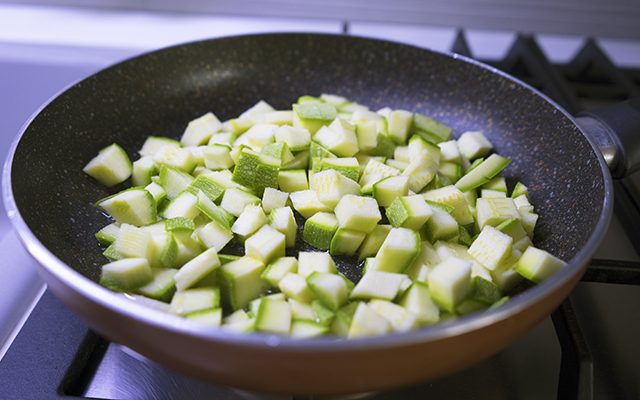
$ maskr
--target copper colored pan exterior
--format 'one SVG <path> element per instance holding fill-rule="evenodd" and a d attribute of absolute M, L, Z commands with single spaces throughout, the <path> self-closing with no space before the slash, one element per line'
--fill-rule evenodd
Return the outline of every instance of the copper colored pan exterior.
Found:
<path fill-rule="evenodd" d="M 258 35 L 199 42 L 155 52 L 109 68 L 69 88 L 36 114 L 16 141 L 5 168 L 3 186 L 5 202 L 13 224 L 26 247 L 42 266 L 41 272 L 54 294 L 99 333 L 175 370 L 221 384 L 266 392 L 331 394 L 375 391 L 423 381 L 454 372 L 504 348 L 550 313 L 566 297 L 581 276 L 591 256 L 606 231 L 611 215 L 612 197 L 611 178 L 600 154 L 565 112 L 532 89 L 488 67 L 463 58 L 387 42 L 332 35 Z M 509 302 L 495 309 L 404 334 L 349 341 L 328 338 L 300 340 L 264 335 L 241 335 L 189 325 L 175 317 L 147 309 L 94 283 L 104 260 L 92 234 L 108 222 L 90 203 L 111 193 L 80 172 L 83 166 L 100 148 L 118 141 L 132 156 L 149 134 L 179 137 L 187 121 L 212 110 L 222 119 L 230 118 L 262 98 L 279 108 L 288 107 L 300 94 L 338 93 L 374 108 L 388 106 L 422 112 L 452 126 L 456 135 L 468 129 L 484 130 L 500 153 L 515 158 L 506 176 L 526 182 L 540 216 L 535 243 L 570 262 L 567 267 L 542 284 L 515 294 Z M 343 262 L 338 266 L 349 276 L 358 274 Z"/>

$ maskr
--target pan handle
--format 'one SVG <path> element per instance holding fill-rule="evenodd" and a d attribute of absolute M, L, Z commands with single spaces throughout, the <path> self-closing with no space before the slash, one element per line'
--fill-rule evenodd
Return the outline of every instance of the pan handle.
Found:
<path fill-rule="evenodd" d="M 576 119 L 579 126 L 597 143 L 614 178 L 622 178 L 640 169 L 640 97 L 611 106 L 591 111 L 580 113 Z"/>

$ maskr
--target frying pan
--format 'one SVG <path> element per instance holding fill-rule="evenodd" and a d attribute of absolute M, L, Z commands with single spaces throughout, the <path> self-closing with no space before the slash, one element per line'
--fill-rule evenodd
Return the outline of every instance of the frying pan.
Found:
<path fill-rule="evenodd" d="M 51 291 L 98 333 L 174 370 L 220 384 L 265 392 L 331 394 L 375 391 L 420 382 L 454 372 L 504 348 L 554 310 L 576 284 L 607 229 L 612 210 L 612 178 L 595 141 L 584 135 L 570 115 L 539 92 L 495 69 L 457 55 L 438 53 L 396 43 L 345 36 L 305 34 L 273 34 L 233 37 L 186 44 L 157 51 L 117 64 L 69 87 L 38 112 L 15 141 L 5 166 L 3 189 L 9 216 L 25 247 L 41 265 L 40 272 Z M 302 94 L 336 93 L 375 108 L 386 106 L 422 112 L 452 127 L 456 136 L 466 130 L 482 130 L 495 145 L 498 152 L 513 159 L 507 173 L 510 178 L 521 180 L 528 186 L 539 216 L 535 244 L 569 262 L 567 266 L 543 283 L 523 291 L 498 308 L 407 333 L 346 341 L 332 338 L 301 340 L 259 334 L 243 335 L 186 325 L 179 318 L 146 308 L 96 284 L 104 260 L 93 234 L 108 221 L 91 203 L 120 189 L 106 189 L 81 172 L 82 168 L 102 147 L 117 141 L 132 157 L 148 135 L 179 137 L 187 121 L 212 110 L 222 119 L 231 118 L 263 98 L 277 108 L 287 108 Z M 612 139 L 600 119 L 592 116 L 583 122 L 598 132 L 599 142 L 610 149 L 630 139 Z M 613 152 L 607 157 L 623 171 L 633 163 L 635 153 Z M 341 264 L 343 272 L 353 275 L 353 266 Z"/>

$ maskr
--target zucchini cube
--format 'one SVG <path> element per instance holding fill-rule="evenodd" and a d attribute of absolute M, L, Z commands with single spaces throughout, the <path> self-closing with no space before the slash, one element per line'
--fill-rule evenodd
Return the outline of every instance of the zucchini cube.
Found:
<path fill-rule="evenodd" d="M 146 230 L 127 224 L 122 224 L 120 228 L 119 234 L 114 243 L 114 249 L 118 254 L 124 258 L 145 258 L 148 260 L 152 256 L 153 244 L 151 236 Z"/>
<path fill-rule="evenodd" d="M 392 331 L 391 325 L 386 318 L 377 313 L 366 304 L 362 302 L 358 304 L 358 305 L 352 318 L 348 333 L 348 338 L 384 335 Z"/>
<path fill-rule="evenodd" d="M 338 221 L 333 213 L 320 212 L 315 214 L 305 221 L 302 237 L 304 241 L 321 250 L 328 250 L 330 247 L 332 239 L 338 228 Z"/>
<path fill-rule="evenodd" d="M 358 152 L 358 143 L 355 131 L 355 127 L 341 118 L 337 118 L 327 127 L 321 127 L 314 135 L 313 140 L 315 141 L 331 152 L 339 157 L 351 157 Z"/>
<path fill-rule="evenodd" d="M 312 272 L 306 279 L 308 286 L 318 300 L 322 302 L 325 306 L 334 311 L 338 310 L 343 305 L 347 302 L 349 293 L 349 288 L 344 278 L 337 274 L 317 272 Z"/>
<path fill-rule="evenodd" d="M 269 214 L 273 210 L 279 208 L 285 207 L 288 199 L 288 193 L 279 191 L 279 190 L 272 188 L 266 188 L 263 194 L 262 203 L 262 207 L 265 213 Z"/>
<path fill-rule="evenodd" d="M 291 327 L 291 336 L 295 338 L 310 338 L 324 335 L 329 332 L 329 328 L 326 326 L 316 322 L 302 319 L 304 320 L 293 320 Z"/>
<path fill-rule="evenodd" d="M 438 143 L 448 141 L 451 137 L 452 133 L 452 129 L 449 127 L 433 119 L 415 112 L 413 121 L 412 130 L 426 140 L 432 143 Z"/>
<path fill-rule="evenodd" d="M 388 177 L 379 181 L 373 185 L 373 196 L 381 207 L 389 207 L 396 198 L 408 195 L 409 187 L 409 177 L 404 175 L 399 176 Z"/>
<path fill-rule="evenodd" d="M 285 294 L 289 298 L 291 298 L 301 302 L 309 304 L 315 298 L 314 294 L 309 287 L 305 278 L 298 274 L 289 272 L 279 281 L 278 286 L 281 292 Z"/>
<path fill-rule="evenodd" d="M 315 173 L 311 175 L 309 181 L 311 190 L 314 190 L 317 194 L 318 200 L 331 209 L 335 208 L 341 198 L 348 194 L 357 195 L 360 191 L 360 186 L 354 181 L 346 177 L 335 170 L 331 169 Z"/>
<path fill-rule="evenodd" d="M 318 212 L 329 212 L 333 210 L 320 201 L 317 194 L 314 190 L 304 190 L 290 193 L 290 198 L 294 209 L 305 218 L 309 218 Z"/>
<path fill-rule="evenodd" d="M 131 176 L 132 172 L 132 164 L 126 152 L 118 145 L 114 143 L 100 150 L 97 156 L 92 159 L 83 169 L 83 171 L 104 185 L 110 187 L 122 182 Z"/>
<path fill-rule="evenodd" d="M 162 212 L 162 217 L 166 219 L 176 218 L 181 217 L 193 220 L 201 213 L 198 207 L 198 197 L 191 193 L 185 191 L 173 199 L 169 203 Z"/>
<path fill-rule="evenodd" d="M 262 208 L 257 205 L 247 205 L 244 210 L 240 215 L 231 228 L 232 232 L 240 236 L 240 238 L 245 239 L 252 235 L 260 228 L 267 223 L 267 218 Z"/>
<path fill-rule="evenodd" d="M 205 245 L 208 248 L 212 248 L 219 252 L 233 239 L 233 233 L 230 229 L 219 222 L 214 220 L 204 226 L 198 231 L 197 236 L 201 243 Z"/>
<path fill-rule="evenodd" d="M 472 169 L 467 170 L 466 174 L 459 179 L 455 184 L 460 190 L 464 192 L 475 189 L 490 182 L 492 178 L 496 176 L 510 163 L 510 159 L 501 156 L 497 154 L 493 154 Z"/>
<path fill-rule="evenodd" d="M 413 121 L 414 116 L 412 112 L 404 110 L 394 110 L 389 113 L 387 118 L 388 128 L 388 135 L 395 143 L 402 144 L 406 143 Z"/>
<path fill-rule="evenodd" d="M 174 275 L 175 285 L 178 291 L 182 291 L 191 287 L 206 276 L 221 266 L 216 250 L 212 248 L 205 251 L 182 266 L 178 272 Z"/>
<path fill-rule="evenodd" d="M 150 282 L 153 278 L 152 271 L 146 258 L 128 258 L 109 263 L 102 266 L 100 279 L 99 281 L 101 285 L 115 291 L 129 291 L 134 290 Z"/>
<path fill-rule="evenodd" d="M 294 257 L 282 257 L 277 259 L 267 266 L 261 276 L 263 280 L 267 282 L 273 287 L 278 287 L 280 280 L 288 273 L 297 273 L 298 267 L 298 260 Z"/>
<path fill-rule="evenodd" d="M 361 193 L 366 194 L 372 193 L 374 184 L 387 177 L 400 175 L 400 170 L 386 165 L 382 162 L 375 159 L 370 159 L 364 169 L 360 178 L 359 183 L 361 187 Z"/>
<path fill-rule="evenodd" d="M 416 230 L 420 230 L 425 223 L 430 218 L 433 213 L 431 208 L 426 202 L 422 196 L 416 195 L 411 196 L 404 196 L 396 198 L 386 210 L 386 216 L 393 227 L 402 227 Z"/>
<path fill-rule="evenodd" d="M 250 257 L 256 258 L 266 264 L 279 257 L 284 257 L 286 240 L 285 235 L 268 225 L 264 225 L 254 234 L 245 241 L 245 254 Z"/>
<path fill-rule="evenodd" d="M 327 125 L 337 117 L 337 111 L 334 105 L 320 102 L 307 102 L 299 104 L 293 104 L 293 126 L 307 129 L 310 133 L 312 137 L 322 126 Z"/>
<path fill-rule="evenodd" d="M 188 320 L 210 327 L 220 327 L 222 320 L 222 308 L 212 308 L 210 309 L 201 310 L 190 313 L 185 316 Z"/>
<path fill-rule="evenodd" d="M 222 124 L 219 120 L 213 113 L 209 112 L 189 122 L 181 138 L 180 142 L 185 146 L 198 146 L 207 143 L 211 136 L 222 128 Z"/>
<path fill-rule="evenodd" d="M 181 143 L 177 140 L 165 137 L 149 136 L 143 144 L 142 148 L 138 152 L 141 157 L 149 156 L 153 156 L 157 151 L 164 147 L 169 147 L 178 148 L 182 147 Z"/>
<path fill-rule="evenodd" d="M 480 229 L 482 229 L 486 226 L 497 226 L 510 219 L 521 219 L 521 216 L 514 203 L 513 199 L 509 198 L 479 198 L 476 203 L 477 217 L 477 222 Z"/>
<path fill-rule="evenodd" d="M 368 257 L 371 257 L 376 255 L 382 245 L 382 244 L 391 230 L 391 225 L 376 225 L 373 231 L 367 234 L 360 247 L 358 251 L 358 260 L 360 261 Z"/>
<path fill-rule="evenodd" d="M 176 197 L 189 187 L 194 180 L 192 176 L 185 172 L 167 165 L 159 166 L 159 184 L 165 191 L 169 199 L 173 199 Z"/>
<path fill-rule="evenodd" d="M 350 302 L 336 311 L 335 316 L 333 322 L 331 326 L 331 332 L 339 336 L 346 337 L 348 336 L 349 331 L 353 317 L 355 313 L 360 302 Z"/>
<path fill-rule="evenodd" d="M 337 273 L 337 271 L 335 263 L 329 254 L 324 252 L 299 252 L 298 257 L 298 273 L 305 278 L 314 272 Z"/>
<path fill-rule="evenodd" d="M 332 169 L 338 172 L 347 178 L 357 183 L 360 173 L 360 166 L 356 157 L 345 157 L 341 158 L 325 158 L 321 159 L 318 166 L 318 170 L 321 171 Z"/>
<path fill-rule="evenodd" d="M 466 131 L 458 138 L 458 145 L 460 152 L 466 159 L 471 160 L 486 156 L 493 148 L 491 142 L 486 138 L 482 132 L 478 131 Z"/>
<path fill-rule="evenodd" d="M 513 238 L 510 236 L 501 232 L 492 226 L 487 225 L 482 230 L 478 236 L 473 242 L 468 251 L 468 253 L 481 263 L 484 267 L 490 270 L 494 270 L 506 260 L 511 254 L 512 250 Z"/>
<path fill-rule="evenodd" d="M 421 195 L 427 200 L 443 204 L 453 208 L 452 215 L 460 225 L 467 225 L 475 222 L 466 198 L 462 191 L 455 186 L 451 185 L 437 189 L 429 190 Z"/>
<path fill-rule="evenodd" d="M 260 205 L 260 198 L 242 190 L 235 188 L 227 188 L 222 198 L 221 207 L 230 214 L 237 217 L 242 213 L 247 205 Z"/>
<path fill-rule="evenodd" d="M 202 151 L 203 153 L 204 164 L 207 169 L 213 170 L 228 169 L 234 166 L 234 162 L 230 155 L 230 147 L 223 145 L 211 145 L 209 146 L 205 146 Z"/>
<path fill-rule="evenodd" d="M 269 215 L 268 220 L 269 225 L 278 231 L 285 235 L 286 245 L 287 248 L 294 247 L 295 245 L 297 233 L 297 224 L 293 212 L 289 206 L 273 209 Z"/>
<path fill-rule="evenodd" d="M 255 325 L 255 329 L 260 332 L 282 335 L 289 335 L 291 328 L 292 316 L 290 306 L 286 301 L 282 300 L 266 299 L 260 303 L 260 307 L 256 317 Z"/>
<path fill-rule="evenodd" d="M 170 312 L 179 315 L 184 316 L 191 313 L 203 310 L 220 307 L 220 289 L 211 287 L 207 288 L 199 288 L 176 292 L 171 301 L 170 306 Z"/>
<path fill-rule="evenodd" d="M 335 208 L 335 214 L 338 220 L 340 227 L 354 230 L 366 233 L 372 232 L 377 224 L 382 218 L 376 201 L 372 198 L 365 197 L 348 194 L 341 198 Z"/>
<path fill-rule="evenodd" d="M 420 282 L 414 282 L 410 288 L 405 292 L 399 302 L 399 304 L 417 317 L 420 324 L 427 325 L 435 324 L 440 318 L 440 311 L 438 307 L 432 299 L 427 285 Z"/>
<path fill-rule="evenodd" d="M 263 154 L 274 158 L 280 160 L 280 164 L 281 166 L 289 163 L 294 160 L 294 156 L 286 143 L 282 142 L 275 142 L 277 143 L 272 143 L 265 146 L 261 149 L 261 154 Z"/>
<path fill-rule="evenodd" d="M 133 186 L 145 186 L 151 183 L 151 177 L 156 174 L 157 170 L 156 165 L 152 158 L 147 156 L 139 159 L 132 164 L 132 171 L 131 175 L 132 181 Z"/>
<path fill-rule="evenodd" d="M 197 164 L 197 161 L 190 150 L 186 148 L 178 148 L 166 146 L 156 151 L 153 155 L 153 161 L 158 165 L 163 165 L 175 168 L 189 174 L 193 171 Z"/>
<path fill-rule="evenodd" d="M 156 222 L 156 205 L 152 195 L 144 189 L 140 188 L 131 188 L 118 193 L 98 201 L 96 205 L 114 218 L 117 223 L 124 224 L 129 224 L 137 226 L 143 226 Z"/>
<path fill-rule="evenodd" d="M 358 249 L 367 235 L 363 232 L 353 230 L 344 228 L 339 228 L 335 233 L 331 241 L 329 249 L 331 255 L 355 255 Z"/>
<path fill-rule="evenodd" d="M 525 251 L 517 262 L 515 270 L 521 275 L 527 279 L 534 282 L 539 283 L 545 280 L 566 265 L 566 263 L 553 255 L 543 250 L 530 246 Z"/>
<path fill-rule="evenodd" d="M 296 152 L 306 150 L 308 149 L 311 142 L 311 133 L 305 128 L 283 125 L 275 130 L 275 141 L 278 142 L 286 143 L 292 152 Z"/>
<path fill-rule="evenodd" d="M 378 271 L 371 271 L 367 271 L 353 289 L 350 295 L 350 299 L 380 299 L 392 301 L 394 299 L 411 285 L 411 280 L 407 276 L 403 274 Z"/>
<path fill-rule="evenodd" d="M 453 216 L 442 208 L 434 205 L 438 203 L 431 203 L 432 215 L 423 226 L 421 233 L 425 237 L 432 243 L 439 240 L 449 240 L 453 239 L 459 235 L 459 225 Z"/>
<path fill-rule="evenodd" d="M 277 188 L 280 163 L 279 159 L 266 155 L 257 153 L 246 148 L 241 151 L 240 156 L 233 172 L 232 180 L 251 189 L 257 194 L 261 196 L 266 187 L 270 187 Z"/>
<path fill-rule="evenodd" d="M 261 275 L 265 267 L 264 263 L 259 260 L 247 256 L 223 265 L 220 269 L 221 273 L 222 295 L 226 305 L 233 311 L 245 308 L 249 302 L 265 292 L 267 288 L 267 284 L 261 279 Z"/>
<path fill-rule="evenodd" d="M 428 280 L 428 286 L 432 298 L 441 309 L 451 313 L 455 313 L 456 306 L 464 300 L 470 288 L 472 263 L 469 261 L 451 257 L 444 260 L 433 269 L 429 275 Z"/>
<path fill-rule="evenodd" d="M 291 193 L 292 192 L 308 190 L 309 186 L 306 170 L 302 169 L 294 169 L 290 170 L 280 170 L 278 177 L 278 185 L 280 189 L 285 192 Z"/>
<path fill-rule="evenodd" d="M 418 233 L 410 229 L 404 228 L 392 228 L 388 235 L 384 240 L 378 252 L 375 257 L 376 262 L 374 264 L 376 270 L 396 273 L 400 273 L 406 270 L 412 263 L 418 255 L 421 249 L 421 241 Z"/>
<path fill-rule="evenodd" d="M 401 306 L 385 300 L 374 299 L 369 302 L 369 307 L 374 311 L 385 318 L 391 325 L 393 331 L 400 332 L 406 332 L 414 329 L 418 327 L 418 317 Z"/>
<path fill-rule="evenodd" d="M 317 320 L 317 316 L 311 304 L 304 303 L 294 299 L 290 298 L 287 300 L 291 308 L 292 314 L 294 320 L 308 320 L 315 321 Z"/>

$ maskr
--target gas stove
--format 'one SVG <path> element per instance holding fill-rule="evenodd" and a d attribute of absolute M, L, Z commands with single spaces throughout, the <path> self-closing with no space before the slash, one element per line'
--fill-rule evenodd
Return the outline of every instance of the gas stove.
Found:
<path fill-rule="evenodd" d="M 366 394 L 360 397 L 375 399 L 441 398 L 506 399 L 640 399 L 640 346 L 636 345 L 640 332 L 640 315 L 637 311 L 640 293 L 640 173 L 615 183 L 615 215 L 608 234 L 583 278 L 571 295 L 554 313 L 521 339 L 492 357 L 446 378 L 388 392 Z M 49 292 L 37 276 L 34 263 L 2 219 L 4 236 L 0 241 L 0 276 L 6 277 L 0 289 L 0 399 L 202 399 L 315 398 L 312 394 L 305 396 L 270 395 L 251 393 L 198 381 L 147 361 L 130 350 L 101 338 L 74 316 Z M 461 30 L 453 32 L 449 50 L 485 61 L 521 79 L 544 92 L 572 113 L 640 95 L 640 68 L 621 68 L 609 58 L 596 40 L 586 39 L 572 57 L 559 64 L 551 62 L 534 36 L 514 35 L 508 50 L 498 58 L 487 59 L 471 51 L 475 35 Z M 50 65 L 17 61 L 0 61 L 0 76 L 16 76 L 3 93 L 19 93 L 28 81 L 32 86 L 31 97 L 23 102 L 35 109 L 52 91 L 103 66 L 104 59 L 90 65 L 60 64 L 55 68 Z M 337 28 L 345 34 L 367 34 L 362 25 L 343 23 Z M 7 147 L 13 132 L 4 137 L 1 146 Z M 110 62 L 129 54 L 114 54 Z M 414 44 L 421 39 L 415 33 L 411 40 Z"/>

